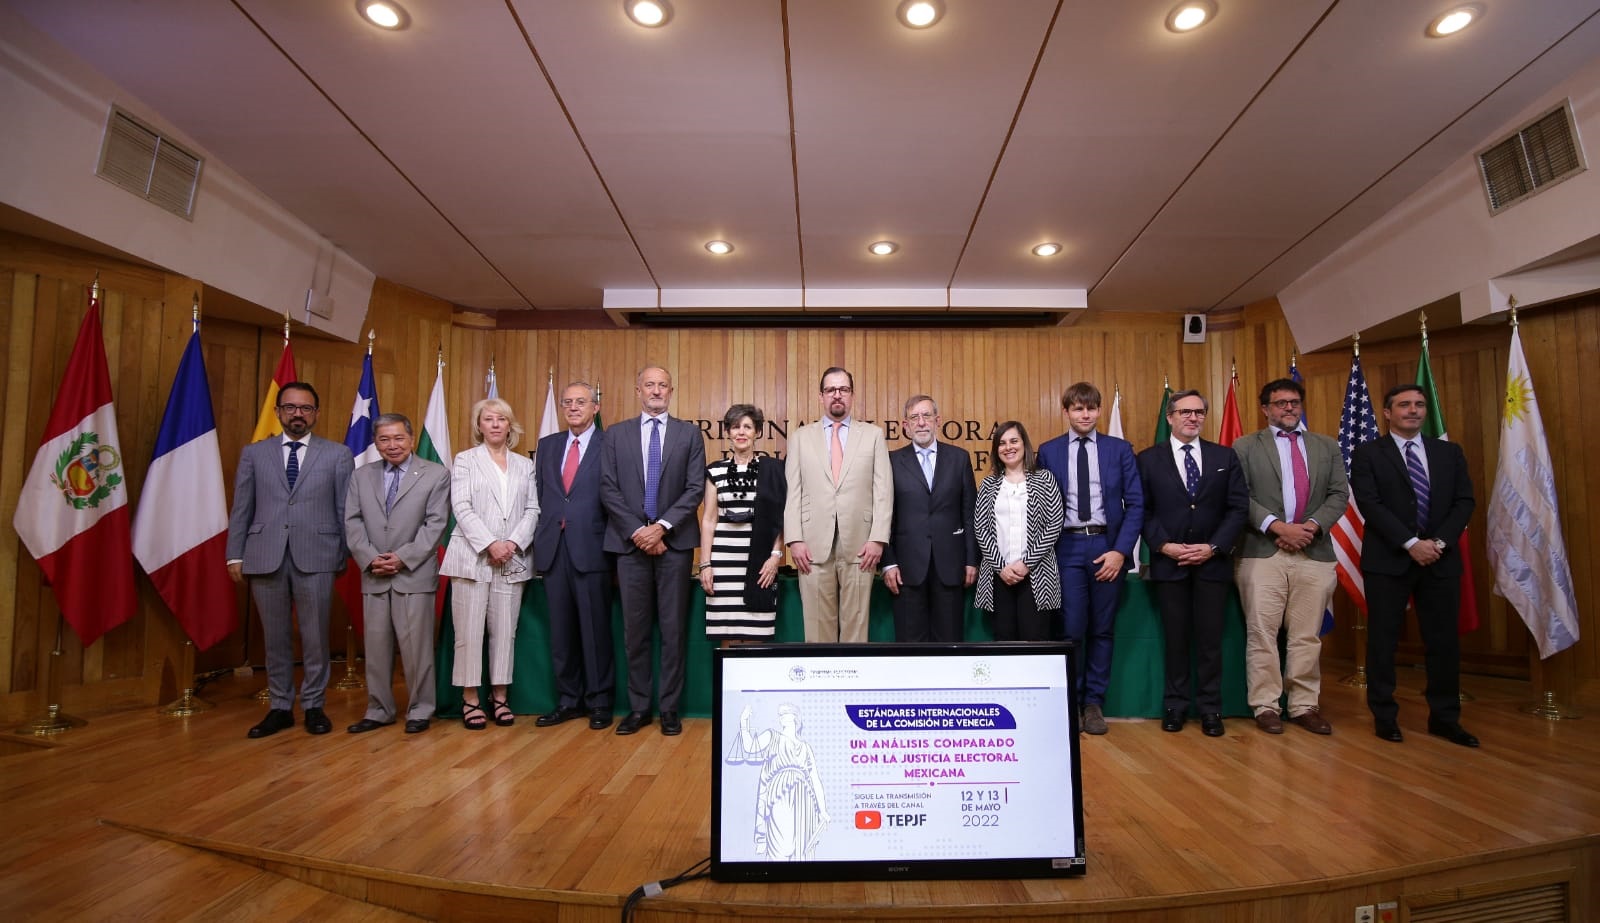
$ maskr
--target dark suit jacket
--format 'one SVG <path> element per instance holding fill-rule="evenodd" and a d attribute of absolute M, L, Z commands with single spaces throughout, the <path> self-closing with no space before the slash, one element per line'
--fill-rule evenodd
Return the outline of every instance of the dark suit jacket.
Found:
<path fill-rule="evenodd" d="M 759 584 L 760 570 L 770 556 L 774 544 L 782 530 L 787 496 L 787 482 L 785 460 L 775 456 L 764 456 L 759 459 L 749 553 L 746 564 L 743 597 L 750 612 L 771 612 L 777 609 L 777 582 L 764 589 Z"/>
<path fill-rule="evenodd" d="M 287 485 L 281 436 L 271 436 L 243 448 L 236 474 L 226 551 L 227 560 L 242 560 L 244 575 L 272 574 L 281 565 L 286 554 L 302 572 L 336 572 L 344 570 L 348 558 L 344 524 L 346 493 L 354 467 L 351 452 L 344 445 L 312 435 L 308 440 L 292 492 Z"/>
<path fill-rule="evenodd" d="M 662 471 L 659 486 L 657 518 L 670 524 L 665 540 L 672 550 L 691 551 L 699 546 L 700 533 L 697 509 L 704 495 L 706 463 L 704 445 L 699 429 L 687 421 L 669 417 L 662 438 Z M 602 452 L 600 498 L 609 518 L 603 549 L 616 554 L 630 554 L 638 550 L 630 538 L 637 529 L 650 524 L 644 513 L 644 460 L 641 445 L 641 419 L 638 413 L 608 428 Z"/>
<path fill-rule="evenodd" d="M 1176 465 L 1170 442 L 1165 440 L 1139 453 L 1138 464 L 1147 503 L 1142 536 L 1151 550 L 1147 578 L 1156 581 L 1183 579 L 1189 570 L 1158 551 L 1166 542 L 1210 544 L 1217 547 L 1217 554 L 1198 568 L 1201 579 L 1229 582 L 1233 579 L 1232 551 L 1244 527 L 1249 507 L 1249 496 L 1239 459 L 1232 449 L 1201 439 L 1199 464 L 1201 473 L 1197 494 L 1191 499 L 1183 477 Z"/>
<path fill-rule="evenodd" d="M 589 438 L 588 448 L 582 457 L 570 494 L 563 490 L 562 468 L 571 434 L 566 430 L 543 437 L 538 442 L 535 457 L 535 476 L 541 513 L 533 538 L 533 566 L 541 572 L 548 571 L 553 565 L 560 542 L 564 541 L 574 570 L 583 574 L 608 570 L 610 565 L 603 551 L 606 517 L 600 495 L 602 456 L 606 433 L 596 428 Z"/>
<path fill-rule="evenodd" d="M 962 586 L 965 582 L 965 566 L 977 567 L 979 556 L 973 521 L 976 487 L 969 453 L 960 447 L 937 442 L 932 490 L 928 487 L 913 443 L 889 453 L 894 489 L 894 507 L 890 537 L 882 559 L 882 566 L 899 565 L 903 582 L 915 586 L 925 584 L 931 576 L 944 586 Z"/>
<path fill-rule="evenodd" d="M 1349 483 L 1365 522 L 1361 567 L 1363 571 L 1402 577 L 1415 564 L 1403 544 L 1414 536 L 1426 540 L 1437 538 L 1446 542 L 1445 553 L 1429 570 L 1442 577 L 1459 576 L 1462 566 L 1458 543 L 1475 505 L 1465 455 L 1458 445 L 1438 439 L 1422 437 L 1429 471 L 1429 520 L 1419 536 L 1416 526 L 1416 499 L 1402 455 L 1392 436 L 1386 435 L 1359 445 L 1352 453 Z"/>
<path fill-rule="evenodd" d="M 1113 436 L 1098 434 L 1095 441 L 1099 463 L 1103 501 L 1107 512 L 1107 527 L 1112 549 L 1124 555 L 1124 572 L 1134 565 L 1134 549 L 1146 516 L 1146 500 L 1134 454 L 1128 441 Z M 1073 463 L 1072 444 L 1075 437 L 1070 431 L 1065 434 L 1047 441 L 1039 447 L 1037 465 L 1048 470 L 1056 477 L 1058 488 L 1064 499 L 1069 488 L 1069 468 Z"/>

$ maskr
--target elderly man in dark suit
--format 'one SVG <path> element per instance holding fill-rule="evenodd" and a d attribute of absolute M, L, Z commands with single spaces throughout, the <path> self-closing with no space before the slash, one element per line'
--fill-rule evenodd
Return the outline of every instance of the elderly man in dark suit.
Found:
<path fill-rule="evenodd" d="M 1395 743 L 1403 740 L 1397 720 L 1395 654 L 1408 600 L 1414 600 L 1425 653 L 1429 733 L 1466 747 L 1479 747 L 1479 740 L 1460 725 L 1458 608 L 1460 601 L 1461 550 L 1458 543 L 1476 503 L 1463 449 L 1453 443 L 1420 435 L 1427 416 L 1427 398 L 1417 384 L 1403 384 L 1385 394 L 1383 411 L 1390 435 L 1361 444 L 1351 455 L 1350 485 L 1366 523 L 1361 559 L 1369 616 L 1367 645 L 1368 705 L 1374 716 L 1376 737 Z"/>
<path fill-rule="evenodd" d="M 966 588 L 977 580 L 978 549 L 972 521 L 976 488 L 970 457 L 965 449 L 937 441 L 941 417 L 934 399 L 921 393 L 905 401 L 903 426 L 912 443 L 889 453 L 894 489 L 893 516 L 889 542 L 883 556 L 883 580 L 892 594 L 896 641 L 960 642 L 963 638 Z"/>
<path fill-rule="evenodd" d="M 276 409 L 283 433 L 249 445 L 242 451 L 235 480 L 226 551 L 229 571 L 236 583 L 248 580 L 263 626 L 271 708 L 263 720 L 248 731 L 251 738 L 265 737 L 292 726 L 294 655 L 290 612 L 298 615 L 304 673 L 300 694 L 308 733 L 327 734 L 333 726 L 322 708 L 329 674 L 329 611 L 334 578 L 346 566 L 347 552 L 342 519 L 354 459 L 347 447 L 312 435 L 320 403 L 312 385 L 292 381 L 281 388 Z"/>
<path fill-rule="evenodd" d="M 552 666 L 557 690 L 556 708 L 535 720 L 538 727 L 549 727 L 586 715 L 591 729 L 602 730 L 612 725 L 615 676 L 611 615 L 612 599 L 612 561 L 603 548 L 607 520 L 600 496 L 601 457 L 606 435 L 594 422 L 600 406 L 594 386 L 577 380 L 564 388 L 559 404 L 568 430 L 540 438 L 536 455 L 536 480 L 542 514 L 533 538 L 533 563 L 543 575 L 548 604 Z"/>
<path fill-rule="evenodd" d="M 413 735 L 427 730 L 435 710 L 434 665 L 435 600 L 439 565 L 438 546 L 449 517 L 450 473 L 444 466 L 413 455 L 413 424 L 402 414 L 388 413 L 374 418 L 374 442 L 383 462 L 356 468 L 347 491 L 344 524 L 350 552 L 361 572 L 365 626 L 367 707 L 363 718 L 346 729 L 351 733 L 363 733 L 394 724 L 397 711 L 393 690 L 393 660 L 398 645 L 408 690 L 405 732 Z"/>
<path fill-rule="evenodd" d="M 1154 583 L 1166 641 L 1163 731 L 1181 732 L 1190 706 L 1191 651 L 1196 662 L 1194 699 L 1205 735 L 1215 737 L 1225 734 L 1221 711 L 1221 644 L 1228 591 L 1234 577 L 1230 554 L 1246 522 L 1249 498 L 1241 466 L 1233 449 L 1198 438 L 1208 410 L 1208 402 L 1195 390 L 1173 393 L 1166 407 L 1172 437 L 1141 452 L 1138 459 L 1146 504 L 1143 535 L 1152 553 L 1146 578 Z"/>
<path fill-rule="evenodd" d="M 627 653 L 630 712 L 615 728 L 618 735 L 633 735 L 651 720 L 652 679 L 652 629 L 659 624 L 661 636 L 660 714 L 662 734 L 672 737 L 682 732 L 680 713 L 686 656 L 691 560 L 700 538 L 697 510 L 704 493 L 706 461 L 703 441 L 697 426 L 667 415 L 673 387 L 671 374 L 656 365 L 642 369 L 635 378 L 642 413 L 612 426 L 602 447 L 600 495 L 608 517 L 604 550 L 616 554 Z"/>

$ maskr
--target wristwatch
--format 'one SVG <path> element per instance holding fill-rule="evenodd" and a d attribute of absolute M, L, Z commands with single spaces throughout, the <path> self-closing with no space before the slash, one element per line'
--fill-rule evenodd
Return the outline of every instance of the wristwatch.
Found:
<path fill-rule="evenodd" d="M 1435 538 L 1432 541 L 1437 551 L 1442 554 L 1446 549 L 1446 542 L 1441 539 Z"/>

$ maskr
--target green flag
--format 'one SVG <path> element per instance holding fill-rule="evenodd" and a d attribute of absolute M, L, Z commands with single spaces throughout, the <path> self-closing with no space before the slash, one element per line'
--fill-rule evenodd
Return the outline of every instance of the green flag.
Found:
<path fill-rule="evenodd" d="M 453 466 L 453 456 L 450 445 L 449 430 L 443 381 L 443 358 L 438 361 L 437 377 L 427 407 L 422 432 L 416 446 L 415 453 L 418 457 L 441 464 L 448 470 Z M 453 515 L 451 515 L 440 541 L 441 548 L 447 544 L 454 527 Z"/>
<path fill-rule="evenodd" d="M 1173 392 L 1169 382 L 1164 382 L 1164 388 L 1158 409 L 1157 421 L 1152 446 L 1159 446 L 1169 441 L 1171 436 L 1171 430 L 1166 411 Z M 1136 544 L 1135 557 L 1139 564 L 1136 570 L 1150 562 L 1150 549 L 1140 539 Z"/>
<path fill-rule="evenodd" d="M 1428 339 L 1424 331 L 1416 380 L 1426 399 L 1427 414 L 1422 427 L 1422 435 L 1448 441 L 1447 428 L 1432 372 Z M 1458 615 L 1458 634 L 1466 634 L 1477 629 L 1480 623 L 1471 558 L 1469 533 L 1464 529 L 1458 543 L 1462 561 Z"/>

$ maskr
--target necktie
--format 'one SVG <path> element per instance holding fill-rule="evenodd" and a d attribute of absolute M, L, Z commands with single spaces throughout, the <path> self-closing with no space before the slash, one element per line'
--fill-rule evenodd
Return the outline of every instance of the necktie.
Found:
<path fill-rule="evenodd" d="M 1191 497 L 1195 496 L 1198 490 L 1200 475 L 1199 467 L 1192 453 L 1193 445 L 1184 445 L 1183 448 L 1187 490 Z"/>
<path fill-rule="evenodd" d="M 1416 497 L 1417 520 L 1416 525 L 1419 536 L 1426 531 L 1429 520 L 1429 481 L 1427 472 L 1416 451 L 1416 443 L 1406 442 L 1406 466 Z"/>
<path fill-rule="evenodd" d="M 387 516 L 392 510 L 396 499 L 401 478 L 401 468 L 390 465 L 388 469 L 388 484 L 385 501 L 385 510 Z"/>
<path fill-rule="evenodd" d="M 919 450 L 918 453 L 926 482 L 931 492 L 933 486 L 934 468 L 933 450 Z"/>
<path fill-rule="evenodd" d="M 652 419 L 646 462 L 644 493 L 644 509 L 647 521 L 654 522 L 658 517 L 658 503 L 661 466 L 660 419 Z"/>
<path fill-rule="evenodd" d="M 1304 521 L 1309 501 L 1309 477 L 1305 459 L 1298 446 L 1299 432 L 1279 432 L 1279 438 L 1288 438 L 1291 463 L 1291 483 L 1295 501 L 1295 508 L 1291 512 L 1290 522 L 1298 523 Z"/>
<path fill-rule="evenodd" d="M 841 474 L 843 458 L 843 447 L 841 439 L 841 432 L 842 424 L 836 422 L 832 425 L 832 433 L 830 449 L 830 465 L 833 482 L 837 485 Z"/>
<path fill-rule="evenodd" d="M 1078 447 L 1076 466 L 1076 509 L 1078 522 L 1088 522 L 1092 517 L 1091 476 L 1088 449 L 1089 440 L 1087 436 L 1081 436 L 1077 439 Z"/>
<path fill-rule="evenodd" d="M 561 470 L 563 489 L 563 493 L 570 493 L 578 470 L 580 459 L 580 447 L 578 438 L 572 438 Z"/>
<path fill-rule="evenodd" d="M 288 486 L 292 491 L 299 473 L 299 465 L 297 455 L 298 450 L 302 447 L 300 443 L 292 441 L 286 444 L 289 452 L 285 473 Z"/>

